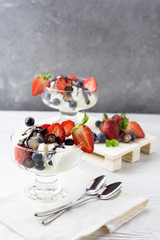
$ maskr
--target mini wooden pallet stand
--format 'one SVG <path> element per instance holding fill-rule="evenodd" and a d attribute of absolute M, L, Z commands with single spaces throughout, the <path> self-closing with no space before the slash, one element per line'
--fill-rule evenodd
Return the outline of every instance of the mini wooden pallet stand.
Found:
<path fill-rule="evenodd" d="M 104 168 L 109 171 L 116 171 L 122 168 L 122 160 L 133 163 L 140 160 L 140 152 L 146 153 L 147 154 L 151 154 L 155 152 L 156 150 L 156 137 L 148 134 L 146 134 L 145 138 L 137 139 L 135 141 L 128 143 L 120 143 L 118 147 L 111 147 L 107 148 L 104 144 L 100 143 L 96 143 L 95 145 L 94 152 L 95 153 L 91 154 L 84 153 L 83 158 L 84 160 L 89 161 L 99 166 Z M 99 133 L 99 129 L 95 127 L 95 123 L 96 119 L 94 118 L 90 118 L 89 122 L 87 124 L 94 132 Z"/>

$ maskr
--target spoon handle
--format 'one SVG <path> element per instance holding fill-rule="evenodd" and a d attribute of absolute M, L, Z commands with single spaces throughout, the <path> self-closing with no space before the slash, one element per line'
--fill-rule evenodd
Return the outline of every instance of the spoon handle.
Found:
<path fill-rule="evenodd" d="M 87 198 L 83 199 L 73 202 L 66 207 L 65 207 L 62 209 L 58 211 L 54 211 L 48 215 L 50 216 L 41 221 L 41 224 L 45 225 L 53 221 L 62 214 L 68 209 L 72 207 L 77 206 L 80 204 L 85 202 L 91 199 L 96 198 L 97 200 L 97 197 L 95 196 L 91 196 L 89 197 L 85 197 Z"/>
<path fill-rule="evenodd" d="M 98 196 L 97 194 L 96 196 L 92 196 L 91 198 L 91 196 L 87 198 L 79 200 L 80 201 L 75 201 L 75 202 L 70 204 L 70 206 L 69 206 L 64 209 L 60 211 L 54 212 L 51 214 L 48 215 L 50 216 L 46 218 L 41 221 L 41 224 L 45 225 L 52 222 L 53 221 L 62 214 L 68 209 L 72 207 L 77 206 L 82 203 L 94 198 L 99 199 L 97 198 Z M 112 192 L 111 194 L 107 194 L 106 198 L 105 199 L 105 200 L 109 199 L 118 194 L 121 190 L 121 188 L 117 188 L 117 190 Z M 99 198 L 100 199 L 104 200 L 103 199 L 103 198 Z"/>
<path fill-rule="evenodd" d="M 40 217 L 47 216 L 51 214 L 53 214 L 53 212 L 58 212 L 62 210 L 64 209 L 62 208 L 66 208 L 72 203 L 76 202 L 76 201 L 81 199 L 82 198 L 87 194 L 85 193 L 82 194 L 82 195 L 77 198 L 76 198 L 69 203 L 64 205 L 63 207 L 62 206 L 57 208 L 52 209 L 45 211 L 35 213 L 34 216 Z"/>

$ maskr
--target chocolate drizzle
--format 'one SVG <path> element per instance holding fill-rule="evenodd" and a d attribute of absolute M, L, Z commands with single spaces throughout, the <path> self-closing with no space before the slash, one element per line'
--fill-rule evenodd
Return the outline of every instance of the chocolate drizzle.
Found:
<path fill-rule="evenodd" d="M 82 88 L 82 91 L 85 101 L 87 105 L 90 104 L 90 101 L 88 97 L 89 96 L 92 94 L 88 91 L 87 90 L 89 89 L 85 88 Z"/>

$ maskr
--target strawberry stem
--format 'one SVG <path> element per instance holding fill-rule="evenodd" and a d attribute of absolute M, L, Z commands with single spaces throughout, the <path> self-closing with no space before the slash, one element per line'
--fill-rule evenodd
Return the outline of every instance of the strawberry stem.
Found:
<path fill-rule="evenodd" d="M 81 126 L 85 124 L 89 119 L 89 116 L 85 113 L 84 112 L 84 116 L 80 124 L 74 127 L 71 132 L 73 135 L 73 130 L 76 129 L 77 129 Z"/>

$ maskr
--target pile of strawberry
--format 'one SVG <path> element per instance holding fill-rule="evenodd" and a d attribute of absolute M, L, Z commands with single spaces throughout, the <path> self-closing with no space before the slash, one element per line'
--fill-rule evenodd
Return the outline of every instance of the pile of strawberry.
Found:
<path fill-rule="evenodd" d="M 96 126 L 100 128 L 101 135 L 105 135 L 106 138 L 103 138 L 103 136 L 99 136 L 104 139 L 108 139 L 116 143 L 116 141 L 113 141 L 113 139 L 121 141 L 127 143 L 138 138 L 144 138 L 145 136 L 145 135 L 142 129 L 138 123 L 134 121 L 129 121 L 129 120 L 126 116 L 126 114 L 116 115 L 115 114 L 112 118 L 108 118 L 107 114 L 104 114 L 103 120 L 101 121 L 97 120 L 95 123 Z"/>
<path fill-rule="evenodd" d="M 40 94 L 44 92 L 44 90 L 46 87 L 50 87 L 51 82 L 53 82 L 54 80 L 57 89 L 59 90 L 61 94 L 65 94 L 62 92 L 66 90 L 70 87 L 75 86 L 79 88 L 82 88 L 87 89 L 91 92 L 93 93 L 97 91 L 97 83 L 94 77 L 90 77 L 82 81 L 76 77 L 71 75 L 63 76 L 59 76 L 55 78 L 53 78 L 53 74 L 52 76 L 48 71 L 47 73 L 43 72 L 42 74 L 35 76 L 37 77 L 33 80 L 32 87 L 32 96 L 35 96 Z"/>

